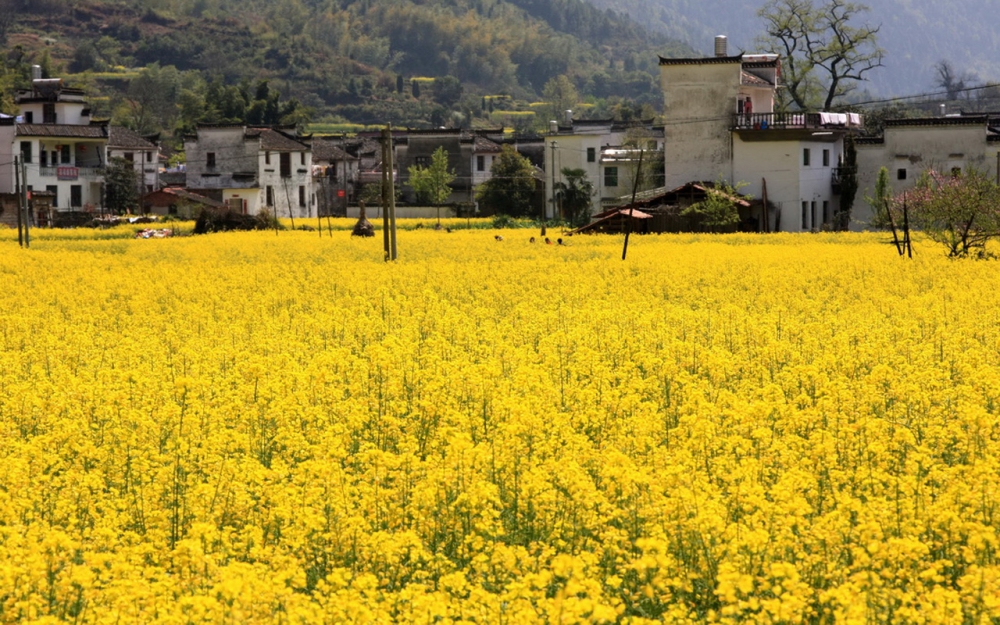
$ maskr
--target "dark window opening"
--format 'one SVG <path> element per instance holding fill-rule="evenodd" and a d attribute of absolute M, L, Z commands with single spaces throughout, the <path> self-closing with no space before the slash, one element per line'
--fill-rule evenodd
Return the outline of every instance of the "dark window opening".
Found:
<path fill-rule="evenodd" d="M 591 163 L 596 161 L 596 148 L 590 147 L 587 150 L 587 162 L 591 162 Z"/>
<path fill-rule="evenodd" d="M 70 202 L 70 206 L 74 208 L 82 207 L 82 185 L 71 185 L 70 190 L 71 195 Z"/>
<path fill-rule="evenodd" d="M 32 163 L 32 142 L 28 141 L 22 141 L 20 148 L 22 160 L 25 163 Z"/>
<path fill-rule="evenodd" d="M 130 163 L 134 163 L 134 153 L 130 152 L 125 152 L 123 156 L 124 160 Z"/>
<path fill-rule="evenodd" d="M 51 207 L 55 208 L 58 207 L 58 186 L 54 185 L 47 185 L 45 189 L 53 194 Z"/>
<path fill-rule="evenodd" d="M 300 155 L 300 165 L 304 165 L 306 164 L 306 160 L 305 156 L 306 156 L 305 152 L 301 152 Z"/>
<path fill-rule="evenodd" d="M 216 168 L 216 154 L 213 152 L 208 152 L 206 155 L 206 164 L 208 168 Z"/>
<path fill-rule="evenodd" d="M 477 171 L 485 171 L 485 156 L 481 155 L 477 155 Z"/>
<path fill-rule="evenodd" d="M 604 174 L 604 186 L 609 187 L 618 187 L 618 167 L 606 167 Z"/>
<path fill-rule="evenodd" d="M 291 154 L 287 152 L 280 153 L 280 177 L 291 177 Z"/>
<path fill-rule="evenodd" d="M 69 145 L 61 145 L 61 164 L 70 164 L 71 160 L 70 147 Z"/>
<path fill-rule="evenodd" d="M 299 186 L 299 207 L 306 207 L 306 195 L 304 186 Z"/>
<path fill-rule="evenodd" d="M 811 158 L 810 149 L 805 147 L 803 150 L 803 166 L 809 167 Z"/>
<path fill-rule="evenodd" d="M 43 103 L 43 123 L 48 124 L 53 124 L 57 123 L 57 118 L 55 108 L 55 103 Z"/>
<path fill-rule="evenodd" d="M 27 112 L 26 112 L 24 116 L 24 120 L 26 124 L 32 124 L 33 122 L 33 112 L 29 111 Z"/>
<path fill-rule="evenodd" d="M 897 179 L 900 180 L 906 180 L 907 178 L 907 170 L 904 168 L 899 168 L 897 171 Z"/>
<path fill-rule="evenodd" d="M 824 149 L 822 155 L 822 163 L 824 167 L 829 166 L 830 164 L 830 153 L 828 149 Z"/>
<path fill-rule="evenodd" d="M 265 164 L 270 166 L 271 162 L 271 155 L 270 151 L 266 151 L 265 154 Z"/>
<path fill-rule="evenodd" d="M 266 198 L 265 200 L 266 206 L 271 207 L 274 205 L 274 201 L 273 186 L 266 186 Z"/>

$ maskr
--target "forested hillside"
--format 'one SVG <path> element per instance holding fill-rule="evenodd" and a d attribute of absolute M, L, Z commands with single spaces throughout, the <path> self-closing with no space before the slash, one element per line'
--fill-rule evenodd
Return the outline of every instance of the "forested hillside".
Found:
<path fill-rule="evenodd" d="M 882 96 L 922 93 L 934 88 L 937 75 L 934 65 L 946 59 L 961 73 L 967 72 L 977 80 L 996 82 L 1000 77 L 1000 69 L 994 61 L 1000 54 L 1000 32 L 996 27 L 996 0 L 956 0 L 946 3 L 930 0 L 861 0 L 872 9 L 867 16 L 872 24 L 882 24 L 878 42 L 886 52 L 883 68 L 872 73 L 868 90 Z M 630 14 L 651 29 L 687 42 L 702 53 L 711 53 L 713 35 L 724 34 L 729 37 L 733 49 L 755 50 L 754 40 L 763 32 L 763 23 L 756 14 L 765 1 L 734 2 L 730 0 L 590 0 L 596 7 Z"/>
<path fill-rule="evenodd" d="M 659 105 L 661 100 L 656 79 L 657 55 L 688 54 L 692 51 L 663 34 L 651 35 L 631 19 L 573 0 L 0 0 L 0 9 L 11 7 L 13 23 L 0 23 L 7 57 L 2 80 L 8 95 L 4 107 L 10 109 L 9 89 L 26 78 L 29 63 L 41 63 L 47 73 L 84 83 L 98 98 L 98 112 L 124 119 L 133 127 L 138 96 L 129 81 L 142 74 L 147 80 L 146 90 L 166 94 L 168 102 L 152 102 L 139 130 L 182 130 L 200 121 L 234 121 L 255 107 L 258 119 L 266 112 L 291 122 L 314 121 L 422 125 L 494 123 L 502 109 L 512 109 L 502 121 L 531 120 L 548 82 L 563 76 L 586 104 L 580 113 L 606 114 Z"/>

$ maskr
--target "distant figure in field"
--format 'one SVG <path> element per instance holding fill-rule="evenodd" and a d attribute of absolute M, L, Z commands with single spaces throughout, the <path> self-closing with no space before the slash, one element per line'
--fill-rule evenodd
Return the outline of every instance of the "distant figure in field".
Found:
<path fill-rule="evenodd" d="M 545 243 L 551 246 L 552 242 L 547 236 L 545 239 Z"/>
<path fill-rule="evenodd" d="M 529 243 L 534 244 L 536 241 L 535 237 L 532 236 L 529 240 Z"/>
<path fill-rule="evenodd" d="M 496 241 L 501 242 L 504 240 L 504 237 L 500 235 L 496 235 L 495 238 Z"/>
<path fill-rule="evenodd" d="M 563 242 L 562 238 L 558 238 L 557 240 L 557 244 L 560 245 L 564 245 Z"/>

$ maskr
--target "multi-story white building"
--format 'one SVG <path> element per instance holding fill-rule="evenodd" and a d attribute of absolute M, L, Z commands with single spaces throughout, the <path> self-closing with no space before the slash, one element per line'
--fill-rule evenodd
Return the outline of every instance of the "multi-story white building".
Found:
<path fill-rule="evenodd" d="M 25 182 L 29 190 L 50 191 L 53 195 L 53 208 L 60 210 L 78 210 L 101 207 L 102 202 L 103 168 L 106 163 L 106 149 L 109 133 L 108 124 L 93 124 L 82 90 L 66 87 L 60 79 L 35 79 L 30 90 L 21 90 L 16 94 L 20 123 L 5 118 L 0 125 L 0 192 L 14 192 L 15 174 L 12 164 L 13 156 L 18 155 L 25 164 Z"/>
<path fill-rule="evenodd" d="M 664 173 L 666 189 L 676 188 L 690 182 L 721 182 L 740 187 L 740 192 L 758 199 L 756 214 L 749 216 L 761 230 L 806 231 L 831 227 L 840 202 L 838 169 L 842 157 L 844 136 L 862 122 L 857 115 L 826 113 L 776 113 L 773 106 L 780 79 L 780 61 L 776 54 L 726 56 L 724 38 L 718 39 L 714 58 L 660 59 L 661 82 L 664 93 L 665 127 Z M 766 199 L 767 214 L 760 209 Z"/>
<path fill-rule="evenodd" d="M 185 138 L 186 166 L 186 185 L 188 189 L 226 203 L 234 210 L 253 215 L 266 209 L 279 217 L 306 217 L 316 215 L 316 202 L 313 187 L 311 146 L 306 139 L 295 136 L 292 129 L 259 128 L 240 125 L 207 125 L 198 127 L 197 134 Z"/>

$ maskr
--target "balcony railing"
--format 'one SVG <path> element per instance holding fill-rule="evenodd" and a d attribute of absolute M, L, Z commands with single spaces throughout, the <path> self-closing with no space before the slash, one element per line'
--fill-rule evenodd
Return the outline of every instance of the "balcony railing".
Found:
<path fill-rule="evenodd" d="M 40 167 L 39 172 L 41 177 L 50 177 L 64 180 L 87 179 L 96 179 L 102 177 L 105 169 L 96 167 L 82 167 L 60 166 L 58 167 Z"/>
<path fill-rule="evenodd" d="M 732 128 L 740 130 L 795 129 L 855 128 L 862 125 L 862 117 L 857 114 L 833 113 L 826 112 L 820 113 L 790 112 L 788 113 L 739 113 L 732 116 Z"/>

